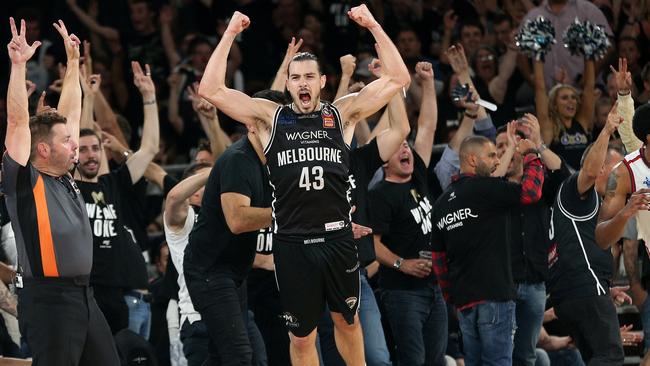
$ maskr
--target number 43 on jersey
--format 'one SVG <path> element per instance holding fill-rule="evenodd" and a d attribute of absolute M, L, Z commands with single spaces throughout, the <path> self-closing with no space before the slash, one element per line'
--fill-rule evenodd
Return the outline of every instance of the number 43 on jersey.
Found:
<path fill-rule="evenodd" d="M 303 188 L 307 191 L 314 190 L 322 190 L 324 187 L 323 170 L 322 166 L 313 166 L 310 173 L 310 167 L 303 167 L 301 173 L 299 181 L 299 187 Z"/>

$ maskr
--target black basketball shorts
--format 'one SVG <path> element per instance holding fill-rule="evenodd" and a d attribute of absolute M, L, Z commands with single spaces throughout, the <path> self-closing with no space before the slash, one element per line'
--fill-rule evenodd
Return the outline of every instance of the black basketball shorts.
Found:
<path fill-rule="evenodd" d="M 353 324 L 360 300 L 360 285 L 358 251 L 351 234 L 339 237 L 334 240 L 321 237 L 302 238 L 298 240 L 275 237 L 273 246 L 276 278 L 282 305 L 282 316 L 289 331 L 296 336 L 304 337 L 310 334 L 316 327 L 327 303 L 330 310 L 341 314 L 349 324 Z"/>

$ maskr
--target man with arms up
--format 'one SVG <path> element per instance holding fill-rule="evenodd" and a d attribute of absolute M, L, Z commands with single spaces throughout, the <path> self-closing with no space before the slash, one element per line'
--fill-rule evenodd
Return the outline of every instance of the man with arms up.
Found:
<path fill-rule="evenodd" d="M 88 283 L 92 264 L 92 234 L 83 199 L 69 172 L 75 164 L 81 109 L 81 90 L 79 84 L 79 39 L 68 33 L 62 21 L 54 25 L 64 39 L 67 58 L 67 68 L 57 112 L 47 113 L 30 118 L 28 112 L 28 100 L 25 87 L 25 64 L 33 55 L 40 42 L 28 45 L 25 39 L 25 22 L 21 21 L 19 34 L 12 17 L 11 22 L 12 39 L 8 45 L 8 51 L 12 64 L 8 93 L 8 117 L 5 143 L 7 150 L 3 156 L 3 185 L 7 198 L 7 206 L 16 238 L 19 263 L 17 283 L 19 289 L 19 307 L 21 330 L 32 352 L 34 364 L 55 365 L 119 365 L 118 355 L 109 328 L 95 301 Z"/>
<path fill-rule="evenodd" d="M 274 254 L 278 284 L 280 290 L 286 323 L 291 332 L 291 357 L 294 364 L 315 366 L 318 362 L 315 344 L 316 325 L 327 300 L 335 326 L 335 337 L 340 353 L 348 365 L 364 365 L 363 342 L 357 314 L 359 291 L 359 266 L 350 223 L 349 145 L 352 139 L 356 122 L 374 112 L 384 105 L 409 82 L 409 74 L 397 50 L 364 4 L 348 11 L 350 18 L 369 30 L 377 43 L 385 73 L 358 93 L 343 97 L 332 104 L 320 102 L 320 92 L 326 81 L 314 56 L 306 53 L 297 54 L 289 64 L 286 86 L 294 102 L 284 107 L 265 100 L 250 98 L 244 94 L 226 87 L 225 80 L 227 54 L 237 34 L 242 32 L 251 22 L 245 15 L 236 12 L 210 60 L 198 92 L 232 118 L 257 128 L 263 145 L 274 194 L 273 210 Z"/>

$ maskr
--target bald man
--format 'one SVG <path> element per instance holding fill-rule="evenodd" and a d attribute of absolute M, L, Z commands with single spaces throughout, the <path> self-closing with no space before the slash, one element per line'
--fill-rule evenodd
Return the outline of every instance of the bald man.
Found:
<path fill-rule="evenodd" d="M 463 338 L 466 365 L 512 365 L 513 337 L 515 329 L 515 300 L 516 294 L 510 263 L 510 245 L 508 241 L 508 215 L 511 208 L 534 203 L 541 198 L 544 175 L 542 163 L 532 141 L 524 139 L 517 142 L 517 149 L 524 157 L 524 171 L 520 184 L 491 176 L 499 164 L 496 146 L 485 137 L 471 136 L 464 140 L 460 148 L 460 174 L 433 205 L 432 228 L 433 265 L 445 297 L 459 310 L 459 320 Z M 488 324 L 478 321 L 497 313 L 495 322 Z M 508 128 L 508 137 L 512 144 L 516 143 L 514 128 Z"/>

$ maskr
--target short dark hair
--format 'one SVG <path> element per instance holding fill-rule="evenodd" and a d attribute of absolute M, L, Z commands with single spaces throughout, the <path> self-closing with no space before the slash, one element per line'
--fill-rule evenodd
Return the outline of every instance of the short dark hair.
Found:
<path fill-rule="evenodd" d="M 93 130 L 88 128 L 82 128 L 84 129 L 80 129 L 79 137 L 94 136 L 99 140 L 101 146 L 101 139 L 99 135 Z"/>
<path fill-rule="evenodd" d="M 196 51 L 195 50 L 199 45 L 206 44 L 212 47 L 212 43 L 205 37 L 202 35 L 198 35 L 194 37 L 193 37 L 188 46 L 188 54 L 192 54 Z"/>
<path fill-rule="evenodd" d="M 198 162 L 200 163 L 195 163 L 190 165 L 189 167 L 185 169 L 181 178 L 181 180 L 185 179 L 191 176 L 196 174 L 199 170 L 206 168 L 211 168 L 212 166 L 211 164 L 204 162 Z"/>
<path fill-rule="evenodd" d="M 30 118 L 29 122 L 30 134 L 31 135 L 30 158 L 36 157 L 36 148 L 38 144 L 42 142 L 51 143 L 51 130 L 53 126 L 60 123 L 65 124 L 67 123 L 67 118 L 55 112 L 48 112 L 46 113 L 39 114 Z"/>
<path fill-rule="evenodd" d="M 507 14 L 498 14 L 494 17 L 493 22 L 494 25 L 500 24 L 504 22 L 508 22 L 511 27 L 513 26 L 513 20 L 511 16 Z"/>
<path fill-rule="evenodd" d="M 318 66 L 318 70 L 321 75 L 323 74 L 322 68 L 319 61 L 317 56 L 309 52 L 300 52 L 295 55 L 289 63 L 287 71 L 287 75 L 288 73 L 289 67 L 292 62 L 309 61 L 315 61 Z"/>
<path fill-rule="evenodd" d="M 647 137 L 650 132 L 650 104 L 644 104 L 636 109 L 634 115 L 632 122 L 633 131 L 636 137 L 643 142 L 644 146 L 647 142 Z"/>
<path fill-rule="evenodd" d="M 206 151 L 211 154 L 212 152 L 211 145 L 209 141 L 205 139 L 200 139 L 198 144 L 197 147 L 197 153 L 201 151 Z"/>
<path fill-rule="evenodd" d="M 282 92 L 275 90 L 266 89 L 266 90 L 259 91 L 253 94 L 251 98 L 256 98 L 269 100 L 282 105 L 287 104 L 288 102 L 286 95 Z"/>
<path fill-rule="evenodd" d="M 459 29 L 459 33 L 463 34 L 462 33 L 463 28 L 473 26 L 471 27 L 475 27 L 479 28 L 482 35 L 485 35 L 485 29 L 483 25 L 478 21 L 469 19 L 470 20 L 465 20 L 461 25 Z"/>
<path fill-rule="evenodd" d="M 507 133 L 507 124 L 497 127 L 495 136 L 497 136 L 502 133 Z M 525 134 L 520 130 L 515 129 L 515 134 L 521 138 L 521 139 L 525 139 L 527 138 Z"/>

